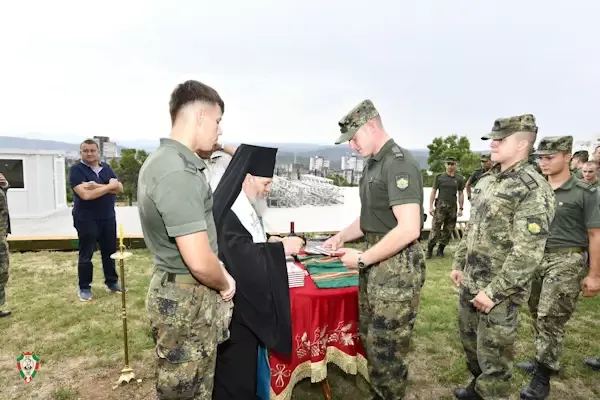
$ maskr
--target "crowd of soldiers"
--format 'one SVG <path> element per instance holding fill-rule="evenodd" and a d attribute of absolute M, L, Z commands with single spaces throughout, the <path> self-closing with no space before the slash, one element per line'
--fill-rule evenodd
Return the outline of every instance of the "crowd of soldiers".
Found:
<path fill-rule="evenodd" d="M 427 247 L 427 259 L 432 258 L 435 245 L 439 245 L 436 256 L 444 258 L 444 249 L 450 241 L 455 231 L 458 218 L 463 216 L 464 195 L 462 190 L 466 191 L 468 202 L 472 201 L 472 191 L 481 177 L 490 170 L 493 164 L 489 154 L 480 154 L 481 167 L 475 170 L 465 182 L 465 178 L 456 171 L 458 161 L 453 156 L 445 159 L 445 173 L 435 175 L 430 196 L 430 214 L 433 219 Z M 597 146 L 591 158 L 587 150 L 576 151 L 572 156 L 570 165 L 571 171 L 575 177 L 593 187 L 597 188 L 600 181 L 600 146 Z M 542 173 L 538 163 L 538 157 L 532 149 L 528 160 L 538 173 Z"/>
<path fill-rule="evenodd" d="M 429 201 L 433 223 L 425 257 L 431 259 L 437 243 L 437 256 L 442 257 L 463 209 L 465 188 L 471 207 L 469 221 L 455 253 L 450 278 L 459 289 L 458 324 L 468 368 L 474 377 L 468 386 L 454 392 L 457 399 L 508 399 L 520 305 L 527 304 L 532 315 L 536 349 L 535 358 L 518 365 L 532 374 L 531 382 L 521 390 L 520 399 L 545 399 L 549 394 L 551 377 L 558 371 L 566 325 L 572 314 L 580 294 L 588 298 L 600 293 L 600 198 L 597 191 L 597 163 L 579 155 L 572 161 L 572 136 L 543 137 L 535 149 L 538 127 L 532 113 L 495 120 L 492 131 L 481 138 L 490 142 L 491 154 L 481 155 L 481 167 L 466 180 L 456 172 L 457 160 L 450 157 L 445 160 L 446 172 L 435 177 Z M 369 158 L 360 184 L 361 216 L 352 224 L 327 241 L 325 247 L 340 248 L 344 242 L 364 237 L 369 245 L 363 254 L 343 249 L 342 261 L 348 268 L 358 268 L 360 272 L 359 304 L 360 334 L 366 351 L 373 399 L 404 399 L 407 376 L 406 356 L 419 306 L 420 295 L 424 280 L 424 262 L 412 228 L 419 220 L 422 178 L 413 167 L 413 158 L 409 151 L 399 146 L 385 134 L 380 116 L 370 101 L 364 101 L 339 122 L 342 136 L 337 143 L 348 141 L 352 149 Z M 600 366 L 597 359 L 584 361 L 594 368 Z"/>
<path fill-rule="evenodd" d="M 590 161 L 588 151 L 578 151 L 572 154 L 573 140 L 571 136 L 542 137 L 537 148 L 533 148 L 538 129 L 532 114 L 496 120 L 493 131 L 481 139 L 492 139 L 492 155 L 481 155 L 481 168 L 475 171 L 466 182 L 456 171 L 457 159 L 445 159 L 446 172 L 435 176 L 430 199 L 430 213 L 433 219 L 427 250 L 427 258 L 432 258 L 434 246 L 438 244 L 437 256 L 441 257 L 454 231 L 457 219 L 462 216 L 464 188 L 471 206 L 469 221 L 454 256 L 451 278 L 459 289 L 459 330 L 472 380 L 467 387 L 454 391 L 457 399 L 509 399 L 512 358 L 518 325 L 518 308 L 526 303 L 532 316 L 536 350 L 535 357 L 516 366 L 532 374 L 531 382 L 521 390 L 520 399 L 545 399 L 550 393 L 550 378 L 558 373 L 566 326 L 573 313 L 580 294 L 588 298 L 600 292 L 600 197 L 597 189 L 600 158 L 600 145 L 595 149 L 594 158 Z M 510 149 L 520 154 L 515 165 L 506 167 L 498 153 L 504 142 L 518 134 L 523 146 Z M 600 371 L 600 357 L 583 360 L 590 367 Z"/>

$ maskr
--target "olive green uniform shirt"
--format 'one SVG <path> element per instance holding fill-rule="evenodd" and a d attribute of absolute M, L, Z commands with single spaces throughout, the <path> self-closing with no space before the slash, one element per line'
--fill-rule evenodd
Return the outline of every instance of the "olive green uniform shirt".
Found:
<path fill-rule="evenodd" d="M 572 169 L 572 174 L 576 176 L 575 177 L 579 179 L 583 179 L 583 174 L 581 168 L 577 168 L 573 170 Z"/>
<path fill-rule="evenodd" d="M 138 186 L 138 207 L 145 243 L 154 256 L 157 269 L 177 274 L 186 274 L 190 273 L 175 242 L 175 238 L 203 231 L 207 231 L 211 249 L 216 255 L 218 251 L 216 229 L 212 211 L 212 192 L 204 172 L 206 166 L 203 161 L 184 145 L 171 139 L 162 138 L 160 142 L 160 147 L 148 157 L 140 171 Z"/>
<path fill-rule="evenodd" d="M 572 174 L 570 178 L 558 188 L 554 190 L 557 203 L 556 214 L 550 229 L 550 234 L 547 241 L 546 247 L 551 248 L 573 248 L 577 247 L 588 248 L 588 229 L 600 228 L 600 199 L 596 188 L 584 182 L 579 180 Z"/>
<path fill-rule="evenodd" d="M 450 176 L 445 173 L 436 175 L 434 180 L 433 189 L 438 190 L 437 198 L 440 201 L 456 204 L 457 200 L 457 192 L 463 192 L 465 185 L 465 181 L 463 177 L 459 175 Z"/>
<path fill-rule="evenodd" d="M 420 205 L 421 219 L 421 228 L 423 224 L 423 185 L 421 172 L 418 164 L 412 155 L 406 150 L 397 145 L 391 138 L 384 145 L 379 152 L 369 159 L 363 173 L 359 186 L 361 205 L 360 228 L 366 234 L 373 234 L 384 235 L 397 226 L 397 222 L 392 210 L 392 206 L 415 203 Z"/>

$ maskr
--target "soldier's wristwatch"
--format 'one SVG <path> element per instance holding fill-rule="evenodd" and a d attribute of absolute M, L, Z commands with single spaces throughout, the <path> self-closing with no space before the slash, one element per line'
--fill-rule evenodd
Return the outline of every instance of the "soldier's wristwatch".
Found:
<path fill-rule="evenodd" d="M 364 269 L 366 266 L 362 259 L 362 256 L 359 256 L 358 259 L 358 268 L 360 269 Z"/>

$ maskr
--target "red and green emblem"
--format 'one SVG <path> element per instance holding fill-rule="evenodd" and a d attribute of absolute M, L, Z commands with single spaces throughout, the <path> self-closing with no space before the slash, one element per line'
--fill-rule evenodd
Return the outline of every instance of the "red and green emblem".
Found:
<path fill-rule="evenodd" d="M 25 380 L 25 382 L 29 383 L 33 380 L 37 373 L 39 369 L 40 365 L 40 359 L 36 356 L 34 352 L 23 352 L 17 359 L 17 367 L 21 378 Z"/>

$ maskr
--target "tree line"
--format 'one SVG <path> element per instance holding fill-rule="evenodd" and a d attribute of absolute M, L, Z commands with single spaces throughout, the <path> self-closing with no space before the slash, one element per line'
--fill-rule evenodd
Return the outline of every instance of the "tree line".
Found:
<path fill-rule="evenodd" d="M 445 160 L 449 157 L 454 157 L 457 161 L 457 173 L 461 174 L 467 180 L 475 170 L 480 167 L 480 154 L 472 152 L 470 145 L 470 141 L 464 136 L 459 136 L 453 133 L 453 135 L 442 137 L 437 137 L 433 139 L 432 143 L 427 146 L 429 153 L 427 161 L 429 169 L 422 169 L 423 183 L 425 187 L 432 187 L 435 175 L 445 172 Z"/>

